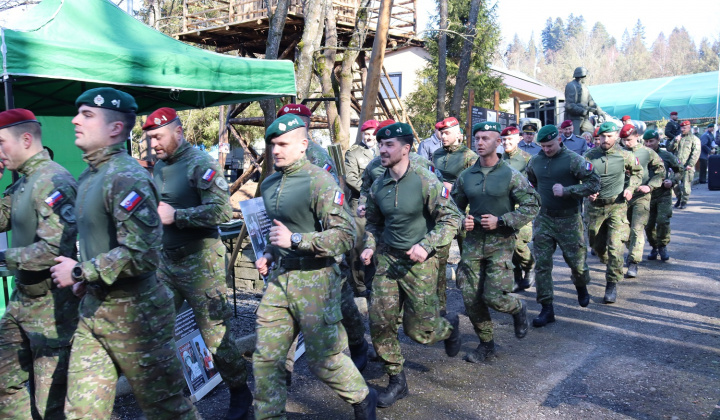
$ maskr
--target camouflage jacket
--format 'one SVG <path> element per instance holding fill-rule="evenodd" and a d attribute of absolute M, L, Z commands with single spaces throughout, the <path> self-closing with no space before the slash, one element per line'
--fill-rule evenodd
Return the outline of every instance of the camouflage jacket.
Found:
<path fill-rule="evenodd" d="M 352 198 L 357 200 L 360 196 L 360 192 L 362 188 L 362 176 L 365 169 L 373 158 L 378 155 L 377 149 L 368 147 L 364 144 L 356 144 L 352 145 L 345 155 L 345 159 L 346 173 L 345 178 L 346 184 L 352 192 Z"/>
<path fill-rule="evenodd" d="M 665 174 L 665 170 L 663 161 L 655 151 L 639 143 L 637 143 L 635 147 L 631 148 L 625 145 L 625 149 L 631 152 L 638 160 L 643 169 L 643 172 L 641 185 L 647 185 L 653 191 L 656 189 L 661 187 Z M 635 190 L 634 195 L 642 195 L 639 191 Z"/>
<path fill-rule="evenodd" d="M 231 219 L 232 215 L 228 186 L 218 163 L 206 153 L 192 147 L 188 142 L 184 141 L 167 161 L 159 161 L 154 167 L 154 182 L 160 194 L 160 200 L 176 208 L 174 224 L 163 227 L 163 244 L 166 249 L 178 248 L 198 239 L 218 236 L 217 226 Z"/>
<path fill-rule="evenodd" d="M 22 176 L 6 190 L 4 196 L 0 201 L 0 231 L 12 230 L 12 242 L 6 253 L 7 266 L 11 270 L 21 270 L 16 274 L 22 281 L 23 271 L 39 271 L 48 269 L 56 264 L 54 258 L 58 256 L 74 257 L 77 232 L 74 207 L 76 196 L 77 185 L 71 174 L 64 168 L 51 160 L 47 151 L 41 151 L 30 158 L 17 169 Z"/>
<path fill-rule="evenodd" d="M 337 173 L 337 171 L 331 158 L 324 148 L 316 143 L 311 139 L 308 138 L 308 146 L 306 153 L 307 160 L 312 164 L 330 173 L 336 182 L 336 184 L 339 184 L 339 179 Z"/>
<path fill-rule="evenodd" d="M 302 240 L 296 250 L 279 248 L 271 244 L 267 237 L 265 252 L 271 254 L 276 261 L 280 257 L 286 258 L 315 257 L 332 257 L 340 255 L 352 248 L 354 244 L 356 227 L 353 219 L 348 212 L 344 210 L 345 197 L 338 185 L 328 173 L 308 162 L 303 156 L 301 159 L 271 175 L 261 183 L 261 192 L 268 218 L 282 222 L 291 232 L 302 234 Z"/>
<path fill-rule="evenodd" d="M 526 168 L 532 156 L 528 153 L 517 148 L 511 152 L 505 151 L 502 156 L 502 159 L 506 161 L 511 167 L 519 172 L 524 175 L 526 175 Z"/>
<path fill-rule="evenodd" d="M 676 156 L 664 149 L 658 148 L 656 152 L 663 161 L 665 170 L 664 179 L 668 179 L 672 182 L 672 186 L 677 185 L 680 180 L 681 172 L 683 168 L 680 166 L 680 162 Z M 672 187 L 668 188 L 661 187 L 658 188 L 652 191 L 652 198 L 667 196 L 672 196 Z"/>
<path fill-rule="evenodd" d="M 159 261 L 162 242 L 162 227 L 157 211 L 159 196 L 150 174 L 133 158 L 128 154 L 122 143 L 102 148 L 82 156 L 89 166 L 80 176 L 76 204 L 76 213 L 79 237 L 82 275 L 83 280 L 111 285 L 117 281 L 155 271 Z"/>
<path fill-rule="evenodd" d="M 362 184 L 360 192 L 361 196 L 360 202 L 363 203 L 366 201 L 370 188 L 375 180 L 385 172 L 385 169 L 382 165 L 380 156 L 377 156 L 369 162 L 362 174 Z M 443 179 L 440 171 L 436 169 L 433 163 L 419 155 L 410 151 L 409 156 L 410 161 L 428 169 L 436 175 L 438 179 Z"/>
<path fill-rule="evenodd" d="M 435 166 L 441 173 L 443 182 L 454 183 L 461 172 L 474 164 L 478 158 L 476 154 L 461 142 L 445 148 L 444 146 L 436 150 L 433 155 L 433 162 Z"/>
<path fill-rule="evenodd" d="M 406 250 L 418 243 L 429 253 L 438 248 L 449 244 L 458 232 L 461 214 L 450 199 L 448 191 L 431 171 L 419 159 L 410 163 L 406 172 L 397 182 L 393 179 L 388 169 L 372 184 L 367 201 L 366 228 L 364 247 L 375 250 L 380 242 L 397 249 Z"/>
<path fill-rule="evenodd" d="M 679 141 L 674 144 L 674 152 L 681 164 L 683 171 L 687 166 L 694 167 L 699 158 L 701 150 L 701 146 L 699 138 L 692 134 L 687 134 L 689 135 L 682 136 Z"/>
<path fill-rule="evenodd" d="M 642 181 L 642 176 L 643 170 L 637 158 L 630 152 L 621 148 L 619 143 L 615 143 L 610 149 L 605 150 L 601 147 L 594 147 L 585 154 L 585 159 L 591 162 L 593 166 L 593 170 L 600 176 L 601 184 L 598 198 L 605 200 L 615 200 L 626 188 L 631 191 L 635 191 Z M 627 183 L 625 182 L 626 173 L 628 176 Z"/>

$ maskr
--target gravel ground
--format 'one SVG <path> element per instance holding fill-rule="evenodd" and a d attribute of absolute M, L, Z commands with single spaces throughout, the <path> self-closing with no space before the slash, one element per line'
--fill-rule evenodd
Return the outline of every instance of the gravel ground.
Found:
<path fill-rule="evenodd" d="M 593 280 L 589 288 L 592 297 L 590 307 L 579 308 L 569 272 L 558 250 L 555 256 L 555 308 L 557 322 L 540 329 L 532 329 L 524 340 L 514 338 L 511 316 L 492 312 L 499 358 L 487 364 L 473 365 L 462 360 L 463 353 L 476 348 L 478 341 L 466 316 L 461 315 L 463 347 L 459 357 L 448 359 L 441 343 L 431 346 L 418 345 L 400 334 L 411 395 L 389 408 L 378 410 L 378 419 L 685 419 L 720 418 L 720 323 L 718 316 L 720 269 L 715 250 L 720 242 L 720 193 L 710 191 L 704 185 L 695 187 L 687 209 L 676 211 L 672 221 L 673 233 L 670 262 L 642 261 L 638 278 L 622 282 L 618 287 L 618 303 L 603 305 L 604 269 L 596 257 L 588 257 Z M 311 374 L 304 358 L 298 362 L 287 404 L 288 417 L 292 419 L 345 419 L 353 417 L 351 408 Z M 227 404 L 227 387 L 221 385 L 196 405 L 206 419 L 221 419 Z M 239 317 L 233 319 L 233 329 L 244 332 L 252 331 L 252 313 L 260 296 L 241 294 L 239 298 Z M 113 420 L 142 418 L 132 396 L 117 398 Z M 378 389 L 386 385 L 387 379 L 378 363 L 370 363 L 363 374 L 370 385 Z M 448 306 L 450 311 L 464 312 L 460 292 L 449 281 Z M 528 303 L 530 317 L 536 316 L 540 308 L 535 302 L 535 289 L 518 295 Z"/>

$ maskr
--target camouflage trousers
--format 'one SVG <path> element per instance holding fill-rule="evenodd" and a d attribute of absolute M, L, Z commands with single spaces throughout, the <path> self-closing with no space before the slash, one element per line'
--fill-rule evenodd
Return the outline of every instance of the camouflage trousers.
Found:
<path fill-rule="evenodd" d="M 304 337 L 309 367 L 314 374 L 329 386 L 345 401 L 352 404 L 362 402 L 369 392 L 364 379 L 351 360 L 343 351 L 347 346 L 347 335 L 341 323 L 341 280 L 339 267 L 335 265 L 323 269 L 302 271 L 298 270 L 288 271 L 283 268 L 275 270 L 271 273 L 267 288 L 258 308 L 256 325 L 257 345 L 253 358 L 253 368 L 256 381 L 254 411 L 256 419 L 286 418 L 285 407 L 287 396 L 285 361 L 294 337 L 301 331 Z"/>
<path fill-rule="evenodd" d="M 381 251 L 377 254 L 378 264 L 370 308 L 370 331 L 375 350 L 384 363 L 384 371 L 390 375 L 396 375 L 402 372 L 404 362 L 398 337 L 399 321 L 402 313 L 403 326 L 405 334 L 417 343 L 430 345 L 448 338 L 453 330 L 450 324 L 445 318 L 439 316 L 437 289 L 437 279 L 438 259 L 433 255 L 420 264 L 402 257 L 403 251 L 392 254 Z"/>
<path fill-rule="evenodd" d="M 630 231 L 627 246 L 629 252 L 627 261 L 630 263 L 637 263 L 641 261 L 645 242 L 645 228 L 649 221 L 650 211 L 651 193 L 634 196 L 628 204 L 627 215 L 630 225 Z"/>
<path fill-rule="evenodd" d="M 437 284 L 437 293 L 439 301 L 439 308 L 442 312 L 446 310 L 447 298 L 447 265 L 452 243 L 448 244 L 448 245 L 438 248 L 435 255 L 438 261 Z M 456 238 L 459 249 L 462 251 L 463 242 L 465 235 L 464 231 L 457 235 Z"/>
<path fill-rule="evenodd" d="M 354 293 L 357 295 L 366 291 L 371 287 L 373 276 L 374 276 L 375 266 L 374 262 L 367 266 L 365 266 L 360 258 L 360 255 L 364 249 L 364 244 L 362 240 L 364 236 L 366 220 L 364 217 L 357 217 L 356 212 L 358 204 L 358 200 L 353 199 L 350 203 L 350 212 L 355 222 L 357 235 L 360 240 L 357 240 L 354 247 L 346 253 L 348 263 L 350 267 L 350 274 L 348 281 Z"/>
<path fill-rule="evenodd" d="M 627 206 L 625 202 L 602 205 L 592 203 L 587 207 L 588 217 L 588 234 L 590 244 L 602 262 L 607 264 L 606 277 L 606 282 L 619 282 L 623 277 L 623 262 L 624 244 L 627 240 L 629 235 L 629 224 L 627 218 Z"/>
<path fill-rule="evenodd" d="M 536 286 L 537 294 L 536 301 L 541 304 L 553 304 L 553 279 L 552 275 L 553 263 L 553 255 L 558 245 L 562 252 L 564 260 L 570 269 L 573 283 L 577 286 L 587 285 L 590 281 L 589 269 L 586 260 L 587 252 L 584 235 L 584 225 L 581 215 L 577 214 L 563 217 L 552 217 L 542 213 L 535 219 L 534 226 L 533 247 L 536 257 Z"/>
<path fill-rule="evenodd" d="M 176 261 L 169 258 L 167 254 L 163 252 L 157 275 L 173 294 L 174 305 L 176 312 L 186 300 L 193 311 L 199 330 L 224 382 L 232 389 L 237 389 L 247 382 L 247 363 L 235 343 L 235 336 L 228 323 L 232 316 L 232 309 L 227 299 L 225 257 L 226 248 L 220 240 L 209 241 L 207 248 Z"/>
<path fill-rule="evenodd" d="M 462 293 L 466 311 L 476 333 L 482 342 L 487 342 L 493 339 L 493 327 L 489 309 L 504 313 L 515 314 L 521 309 L 521 303 L 519 299 L 511 294 L 514 282 L 511 259 L 515 248 L 514 236 L 505 237 L 499 234 L 487 233 L 473 230 L 467 233 L 457 275 L 462 283 Z"/>
<path fill-rule="evenodd" d="M 183 394 L 185 383 L 180 362 L 176 354 L 174 337 L 175 317 L 171 292 L 153 275 L 136 294 L 126 297 L 107 297 L 103 300 L 89 293 L 80 301 L 80 320 L 73 339 L 68 376 L 68 387 L 65 412 L 68 419 L 110 419 L 114 402 L 117 382 L 120 372 L 125 375 L 143 412 L 148 419 L 193 419 L 200 418 L 194 406 Z"/>
<path fill-rule="evenodd" d="M 0 419 L 27 419 L 31 418 L 54 419 L 64 419 L 64 410 L 71 339 L 78 322 L 78 309 L 79 299 L 74 296 L 70 288 L 52 290 L 43 296 L 30 297 L 16 289 L 0 322 Z M 28 393 L 27 382 L 31 380 L 33 396 Z"/>
<path fill-rule="evenodd" d="M 674 186 L 674 190 L 675 194 L 678 199 L 682 204 L 686 204 L 691 194 L 692 184 L 694 177 L 695 169 L 689 170 L 682 170 L 680 176 L 680 182 Z"/>
<path fill-rule="evenodd" d="M 657 197 L 652 197 L 650 204 L 649 219 L 645 229 L 648 241 L 653 248 L 657 248 L 669 245 L 671 234 L 671 227 L 670 220 L 673 213 L 672 200 L 672 196 L 669 192 Z"/>
<path fill-rule="evenodd" d="M 520 268 L 525 271 L 533 270 L 536 262 L 535 258 L 530 249 L 529 244 L 533 239 L 533 229 L 531 223 L 520 228 L 520 229 L 515 236 L 515 249 L 512 258 L 512 262 L 515 268 Z"/>

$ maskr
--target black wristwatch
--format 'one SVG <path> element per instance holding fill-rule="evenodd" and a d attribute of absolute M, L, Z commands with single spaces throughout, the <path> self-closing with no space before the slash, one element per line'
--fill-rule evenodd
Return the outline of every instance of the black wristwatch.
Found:
<path fill-rule="evenodd" d="M 298 249 L 299 245 L 302 240 L 302 234 L 298 233 L 293 233 L 291 236 L 291 249 L 296 250 Z"/>
<path fill-rule="evenodd" d="M 506 225 L 506 224 L 502 217 L 499 217 L 497 221 L 497 227 L 505 227 Z"/>
<path fill-rule="evenodd" d="M 78 264 L 74 266 L 74 267 L 71 274 L 74 281 L 79 282 L 83 281 L 83 271 L 80 265 Z"/>

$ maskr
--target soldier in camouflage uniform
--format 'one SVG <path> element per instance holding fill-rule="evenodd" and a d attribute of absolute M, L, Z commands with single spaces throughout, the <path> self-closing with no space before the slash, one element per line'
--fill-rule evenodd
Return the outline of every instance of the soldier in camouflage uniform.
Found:
<path fill-rule="evenodd" d="M 524 226 L 517 230 L 516 235 L 516 245 L 512 259 L 515 285 L 513 291 L 515 292 L 528 289 L 535 283 L 535 274 L 534 269 L 535 263 L 535 259 L 528 245 L 532 240 L 532 221 Z M 526 152 L 517 148 L 520 141 L 519 130 L 515 127 L 507 127 L 502 131 L 501 136 L 504 151 L 502 157 L 511 167 L 526 176 L 526 167 L 532 156 Z"/>
<path fill-rule="evenodd" d="M 500 159 L 496 151 L 501 142 L 501 126 L 494 122 L 482 122 L 474 125 L 472 129 L 479 155 L 477 162 L 470 168 L 462 172 L 455 183 L 452 193 L 452 198 L 460 209 L 469 209 L 463 223 L 463 227 L 467 234 L 462 253 L 457 275 L 460 282 L 466 311 L 480 340 L 479 347 L 465 356 L 465 360 L 472 363 L 482 362 L 495 354 L 492 322 L 489 309 L 512 315 L 516 338 L 524 338 L 528 329 L 526 306 L 523 301 L 510 294 L 513 288 L 512 265 L 512 256 L 515 249 L 515 232 L 532 221 L 539 211 L 539 196 L 524 176 L 510 166 L 506 160 Z"/>
<path fill-rule="evenodd" d="M 433 164 L 441 173 L 444 186 L 451 192 L 454 183 L 461 172 L 474 164 L 478 158 L 477 154 L 468 148 L 464 143 L 458 120 L 452 116 L 440 122 L 435 126 L 440 130 L 442 143 L 442 147 L 434 151 L 433 158 Z M 449 256 L 451 244 L 437 250 L 437 257 L 439 262 L 438 279 L 438 294 L 440 301 L 441 314 L 446 313 L 447 261 Z M 463 234 L 457 236 L 459 248 L 462 252 Z"/>
<path fill-rule="evenodd" d="M 345 155 L 345 163 L 346 169 L 345 182 L 350 192 L 350 210 L 356 224 L 358 238 L 363 238 L 365 229 L 365 218 L 357 216 L 357 209 L 359 202 L 362 185 L 362 175 L 369 162 L 378 155 L 376 141 L 374 132 L 378 125 L 378 120 L 368 120 L 362 126 L 363 139 L 361 143 L 352 145 Z M 367 266 L 367 276 L 365 267 L 359 257 L 362 250 L 362 240 L 358 240 L 349 254 L 349 264 L 353 275 L 350 282 L 357 297 L 369 297 L 370 292 L 367 287 L 367 279 L 373 276 L 373 265 Z"/>
<path fill-rule="evenodd" d="M 43 150 L 40 125 L 32 112 L 22 109 L 13 109 L 0 113 L 0 179 L 4 169 L 16 171 L 22 176 L 8 188 L 0 202 L 0 231 L 12 230 L 12 242 L 9 249 L 0 251 L 0 262 L 5 263 L 14 276 L 16 288 L 0 322 L 0 418 L 24 419 L 28 418 L 63 419 L 71 339 L 78 322 L 78 298 L 73 295 L 71 290 L 54 288 L 49 270 L 58 255 L 71 256 L 75 253 L 76 228 L 74 210 L 77 183 L 68 171 L 51 161 L 47 151 Z M 28 380 L 32 380 L 32 397 L 28 392 Z"/>
<path fill-rule="evenodd" d="M 585 159 L 592 163 L 593 169 L 600 177 L 601 185 L 600 191 L 589 196 L 590 204 L 587 208 L 588 230 L 589 242 L 596 254 L 606 266 L 606 289 L 604 299 L 604 303 L 615 303 L 617 284 L 623 277 L 623 264 L 624 242 L 628 240 L 629 232 L 629 224 L 627 218 L 627 202 L 632 199 L 632 195 L 642 181 L 642 167 L 632 153 L 623 149 L 617 144 L 618 128 L 613 122 L 604 122 L 598 132 L 601 139 L 600 146 L 592 149 L 586 153 Z M 630 178 L 626 185 L 626 172 Z"/>
<path fill-rule="evenodd" d="M 659 148 L 659 133 L 655 130 L 647 130 L 643 136 L 646 146 L 656 152 L 664 162 L 665 172 L 661 187 L 652 191 L 649 209 L 649 217 L 645 228 L 645 232 L 652 249 L 648 257 L 649 260 L 655 260 L 659 254 L 663 262 L 670 259 L 667 249 L 670 239 L 670 219 L 672 215 L 672 188 L 677 182 L 682 169 L 676 156 L 666 150 Z"/>
<path fill-rule="evenodd" d="M 158 159 L 153 172 L 155 184 L 161 196 L 158 211 L 163 227 L 163 249 L 157 274 L 159 278 L 173 293 L 176 312 L 186 300 L 193 312 L 201 334 L 223 380 L 228 386 L 230 393 L 230 407 L 224 419 L 244 419 L 252 403 L 252 395 L 247 385 L 247 372 L 246 363 L 235 343 L 235 336 L 228 323 L 233 313 L 227 299 L 225 257 L 226 249 L 219 236 L 217 226 L 230 220 L 232 216 L 228 186 L 218 162 L 204 152 L 192 147 L 184 138 L 184 131 L 176 112 L 171 108 L 160 108 L 148 116 L 143 128 Z"/>
<path fill-rule="evenodd" d="M 54 282 L 61 287 L 71 286 L 76 294 L 85 294 L 81 302 L 79 324 L 74 336 L 69 369 L 65 413 L 68 419 L 90 418 L 99 419 L 109 418 L 113 407 L 117 380 L 120 373 L 125 375 L 145 416 L 150 419 L 193 419 L 199 417 L 193 405 L 183 394 L 185 382 L 175 348 L 174 335 L 175 315 L 171 291 L 156 278 L 155 271 L 159 262 L 162 242 L 162 226 L 157 210 L 159 198 L 151 177 L 126 151 L 124 144 L 135 122 L 136 102 L 129 94 L 110 88 L 95 88 L 87 91 L 77 98 L 78 114 L 74 119 L 77 146 L 83 151 L 88 167 L 80 176 L 76 204 L 76 212 L 80 250 L 80 262 L 64 257 L 55 258 L 58 264 L 51 269 Z"/>
<path fill-rule="evenodd" d="M 600 187 L 600 176 L 593 171 L 592 164 L 576 153 L 568 149 L 562 142 L 554 125 L 546 125 L 539 131 L 538 140 L 543 150 L 531 159 L 527 168 L 528 181 L 536 187 L 541 197 L 541 204 L 540 212 L 534 223 L 533 246 L 536 258 L 537 300 L 542 306 L 541 312 L 533 321 L 533 327 L 540 327 L 555 321 L 553 301 L 553 280 L 552 276 L 553 258 L 557 245 L 561 250 L 565 261 L 571 270 L 573 283 L 576 289 L 580 306 L 585 308 L 589 303 L 590 297 L 586 286 L 591 281 L 586 258 L 586 250 L 583 221 L 580 212 L 581 199 L 599 191 Z"/>
<path fill-rule="evenodd" d="M 459 319 L 457 314 L 445 318 L 438 316 L 437 277 L 438 262 L 435 253 L 441 247 L 449 244 L 459 228 L 460 214 L 449 198 L 449 192 L 426 167 L 410 163 L 409 154 L 413 139 L 411 127 L 403 123 L 395 123 L 380 130 L 377 135 L 382 163 L 386 170 L 371 186 L 367 202 L 365 248 L 361 256 L 367 265 L 377 251 L 378 262 L 370 309 L 370 326 L 372 339 L 376 352 L 383 362 L 385 371 L 389 376 L 389 385 L 378 397 L 378 407 L 389 407 L 398 399 L 405 397 L 408 392 L 398 335 L 399 319 L 402 313 L 405 334 L 418 343 L 429 345 L 445 339 L 445 352 L 451 357 L 456 356 L 460 349 Z"/>
<path fill-rule="evenodd" d="M 701 152 L 701 146 L 699 138 L 692 134 L 690 122 L 686 120 L 680 124 L 681 134 L 677 140 L 668 140 L 667 150 L 674 153 L 681 164 L 680 182 L 673 188 L 677 199 L 675 207 L 681 209 L 686 208 L 687 202 L 691 193 L 693 178 L 694 180 L 695 167 Z"/>
<path fill-rule="evenodd" d="M 326 172 L 308 162 L 304 155 L 308 142 L 304 132 L 304 122 L 295 115 L 284 115 L 271 124 L 266 131 L 266 142 L 272 142 L 273 155 L 277 172 L 266 179 L 260 187 L 268 217 L 273 221 L 264 255 L 255 262 L 261 275 L 269 275 L 266 291 L 257 311 L 257 348 L 253 356 L 254 375 L 256 379 L 255 414 L 256 419 L 284 417 L 287 392 L 283 363 L 295 335 L 300 331 L 304 333 L 307 356 L 311 371 L 332 388 L 342 399 L 354 406 L 356 418 L 374 418 L 377 396 L 374 390 L 369 390 L 362 376 L 349 357 L 341 353 L 347 345 L 347 337 L 341 322 L 342 317 L 340 299 L 342 280 L 335 258 L 352 248 L 355 238 L 355 227 L 352 219 L 343 207 L 345 198 L 339 187 Z"/>
<path fill-rule="evenodd" d="M 639 136 L 634 125 L 626 123 L 619 132 L 623 147 L 636 157 L 643 169 L 641 185 L 633 192 L 633 196 L 628 205 L 628 219 L 630 223 L 630 235 L 627 245 L 629 252 L 627 259 L 627 278 L 637 278 L 638 264 L 642 259 L 643 248 L 645 242 L 644 231 L 649 219 L 651 192 L 661 187 L 665 174 L 665 169 L 662 159 L 652 150 L 642 145 L 639 141 Z"/>

